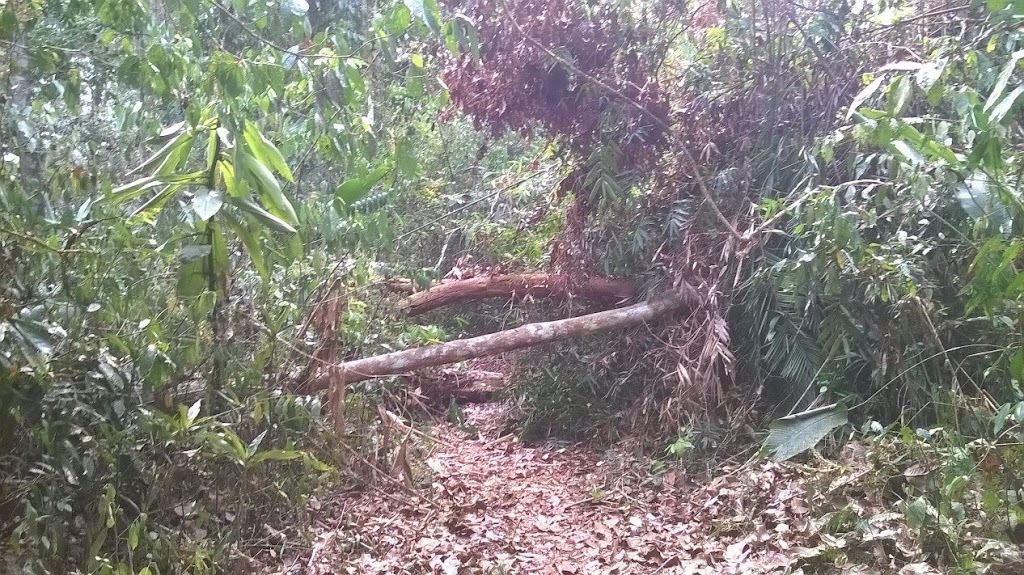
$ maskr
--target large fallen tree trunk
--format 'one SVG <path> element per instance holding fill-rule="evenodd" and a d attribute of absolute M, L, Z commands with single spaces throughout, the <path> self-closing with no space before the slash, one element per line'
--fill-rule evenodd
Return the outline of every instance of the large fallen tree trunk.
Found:
<path fill-rule="evenodd" d="M 684 289 L 660 295 L 648 302 L 639 303 L 628 307 L 595 313 L 573 318 L 525 325 L 517 328 L 486 335 L 400 351 L 346 362 L 332 368 L 332 378 L 322 378 L 313 382 L 311 390 L 325 389 L 334 383 L 343 392 L 345 384 L 381 376 L 401 374 L 419 369 L 453 363 L 479 357 L 492 355 L 546 343 L 598 333 L 608 333 L 660 319 L 685 307 L 693 307 L 698 300 L 696 290 L 688 285 Z"/>
<path fill-rule="evenodd" d="M 506 274 L 477 277 L 459 280 L 447 280 L 424 291 L 412 294 L 402 304 L 410 316 L 418 315 L 449 304 L 482 299 L 495 298 L 513 299 L 529 296 L 539 298 L 564 297 L 572 296 L 591 301 L 613 303 L 636 297 L 636 286 L 628 280 L 594 277 L 575 284 L 568 276 L 538 273 L 534 274 Z"/>

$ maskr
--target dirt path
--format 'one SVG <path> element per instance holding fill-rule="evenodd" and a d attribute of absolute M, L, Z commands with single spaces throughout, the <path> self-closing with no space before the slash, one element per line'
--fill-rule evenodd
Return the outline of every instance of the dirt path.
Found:
<path fill-rule="evenodd" d="M 281 571 L 285 573 L 383 573 L 502 574 L 509 573 L 574 574 L 611 574 L 782 573 L 806 560 L 814 528 L 800 473 L 771 463 L 743 467 L 699 488 L 673 473 L 665 474 L 663 484 L 655 485 L 652 476 L 627 459 L 577 447 L 525 446 L 500 435 L 501 407 L 494 405 L 475 405 L 464 410 L 478 436 L 452 424 L 440 424 L 434 431 L 444 443 L 427 459 L 431 486 L 419 485 L 417 498 L 398 488 L 339 496 L 332 506 L 325 505 L 316 519 L 317 534 L 311 551 Z"/>

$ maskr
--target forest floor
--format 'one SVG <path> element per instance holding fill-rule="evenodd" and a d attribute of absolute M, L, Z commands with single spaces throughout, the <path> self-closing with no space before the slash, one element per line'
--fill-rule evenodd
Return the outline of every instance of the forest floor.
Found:
<path fill-rule="evenodd" d="M 504 433 L 505 409 L 499 404 L 467 405 L 464 424 L 438 423 L 433 430 L 436 441 L 412 485 L 393 480 L 385 486 L 314 501 L 315 536 L 308 549 L 276 569 L 283 574 L 367 573 L 511 574 L 515 573 L 566 574 L 853 573 L 939 573 L 924 563 L 916 562 L 914 536 L 898 518 L 855 486 L 871 469 L 862 452 L 847 450 L 841 464 L 815 459 L 813 465 L 779 464 L 758 459 L 724 468 L 711 481 L 694 481 L 681 469 L 651 473 L 651 462 L 619 452 L 555 443 L 529 446 Z M 875 517 L 853 535 L 827 527 L 836 523 L 837 510 L 852 509 L 860 516 Z"/>

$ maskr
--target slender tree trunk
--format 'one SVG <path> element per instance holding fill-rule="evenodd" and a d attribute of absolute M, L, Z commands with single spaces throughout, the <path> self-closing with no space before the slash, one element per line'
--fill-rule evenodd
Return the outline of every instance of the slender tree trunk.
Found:
<path fill-rule="evenodd" d="M 593 277 L 576 284 L 567 276 L 539 273 L 535 274 L 508 274 L 478 277 L 460 280 L 447 280 L 424 291 L 412 294 L 403 302 L 403 306 L 411 317 L 451 304 L 493 298 L 511 299 L 524 297 L 547 298 L 558 298 L 577 297 L 585 300 L 612 304 L 636 297 L 636 286 L 628 280 Z M 393 282 L 392 289 L 401 290 L 405 285 Z"/>
<path fill-rule="evenodd" d="M 453 363 L 479 357 L 488 356 L 541 344 L 599 333 L 607 333 L 662 319 L 685 307 L 693 307 L 699 298 L 694 288 L 685 285 L 685 289 L 660 295 L 652 300 L 623 308 L 595 313 L 569 319 L 529 324 L 501 332 L 385 354 L 342 363 L 338 367 L 337 378 L 322 378 L 313 383 L 310 391 L 333 387 L 342 393 L 346 384 L 382 376 L 400 374 L 419 369 Z"/>

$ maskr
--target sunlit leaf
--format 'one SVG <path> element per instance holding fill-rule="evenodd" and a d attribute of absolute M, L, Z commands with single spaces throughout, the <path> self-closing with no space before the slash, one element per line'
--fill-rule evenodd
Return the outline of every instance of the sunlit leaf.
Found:
<path fill-rule="evenodd" d="M 188 409 L 187 414 L 187 425 L 191 425 L 196 419 L 201 411 L 202 401 L 203 400 L 199 399 L 194 402 Z"/>
<path fill-rule="evenodd" d="M 110 201 L 116 205 L 124 203 L 134 199 L 144 194 L 149 190 L 164 185 L 174 184 L 178 183 L 183 184 L 187 184 L 200 181 L 205 174 L 201 171 L 171 176 L 148 176 L 118 187 L 111 190 Z"/>
<path fill-rule="evenodd" d="M 128 215 L 130 220 L 138 218 L 147 221 L 152 214 L 159 212 L 169 199 L 184 187 L 184 184 L 172 184 L 155 194 L 148 200 Z"/>
<path fill-rule="evenodd" d="M 262 432 L 248 444 L 246 452 L 247 452 L 247 456 L 251 457 L 257 450 L 268 433 L 269 429 L 267 429 Z"/>
<path fill-rule="evenodd" d="M 923 163 L 924 159 L 920 153 L 908 143 L 902 140 L 896 140 L 892 142 L 892 146 L 905 158 L 913 164 L 917 165 Z"/>

